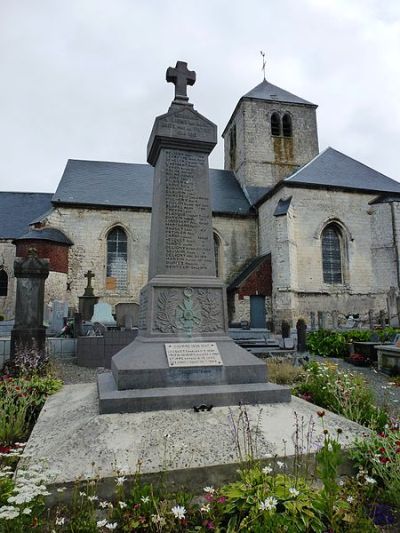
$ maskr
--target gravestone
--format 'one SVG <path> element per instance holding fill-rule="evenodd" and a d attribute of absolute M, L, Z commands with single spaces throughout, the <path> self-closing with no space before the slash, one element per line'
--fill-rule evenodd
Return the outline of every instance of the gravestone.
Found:
<path fill-rule="evenodd" d="M 319 310 L 317 314 L 318 324 L 318 329 L 325 329 L 326 325 L 326 317 L 324 312 L 320 311 Z"/>
<path fill-rule="evenodd" d="M 43 324 L 44 300 L 44 295 L 45 281 L 49 273 L 49 261 L 38 257 L 36 249 L 30 248 L 28 252 L 28 256 L 23 258 L 16 258 L 14 265 L 14 274 L 17 280 L 17 284 L 15 314 L 15 322 L 11 334 L 10 356 L 12 360 L 15 356 L 17 348 L 30 348 L 34 346 L 41 352 L 45 351 L 46 333 L 46 328 Z"/>
<path fill-rule="evenodd" d="M 217 143 L 216 126 L 193 109 L 193 105 L 189 103 L 186 90 L 196 79 L 195 72 L 187 70 L 187 63 L 177 62 L 176 67 L 167 69 L 167 80 L 175 84 L 175 98 L 166 114 L 157 117 L 148 144 L 148 162 L 155 167 L 154 176 L 148 284 L 141 291 L 138 324 L 139 336 L 112 358 L 112 374 L 97 375 L 101 413 L 146 411 L 150 410 L 191 408 L 197 404 L 222 405 L 290 401 L 290 389 L 266 383 L 266 364 L 235 344 L 228 334 L 227 301 L 225 287 L 220 279 L 216 277 L 209 183 L 208 155 Z"/>
<path fill-rule="evenodd" d="M 307 326 L 304 320 L 303 319 L 299 319 L 296 324 L 297 336 L 297 351 L 300 353 L 304 353 L 306 350 L 306 334 Z"/>
<path fill-rule="evenodd" d="M 132 329 L 132 327 L 137 327 L 138 321 L 139 305 L 135 303 L 120 303 L 115 305 L 115 310 L 117 325 L 126 329 Z"/>
<path fill-rule="evenodd" d="M 311 331 L 314 331 L 316 328 L 316 321 L 315 312 L 310 312 L 310 317 Z"/>
<path fill-rule="evenodd" d="M 94 311 L 94 307 L 98 301 L 98 297 L 94 296 L 94 291 L 92 285 L 92 280 L 96 275 L 90 270 L 88 270 L 84 277 L 87 278 L 87 285 L 82 296 L 79 297 L 79 312 L 83 321 L 89 321 L 93 315 Z"/>
<path fill-rule="evenodd" d="M 68 317 L 68 303 L 56 300 L 51 302 L 52 306 L 52 310 L 50 318 L 48 328 L 48 333 L 53 334 L 59 335 L 62 329 L 63 329 L 65 320 L 64 319 Z"/>
<path fill-rule="evenodd" d="M 95 323 L 99 323 L 106 327 L 116 327 L 116 322 L 112 314 L 112 306 L 105 302 L 99 302 L 94 305 L 94 310 L 93 315 L 91 318 L 91 322 Z"/>

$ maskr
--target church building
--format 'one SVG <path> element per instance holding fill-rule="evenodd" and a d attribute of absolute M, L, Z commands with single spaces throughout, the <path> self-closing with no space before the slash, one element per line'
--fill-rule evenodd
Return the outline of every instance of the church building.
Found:
<path fill-rule="evenodd" d="M 283 319 L 294 325 L 301 316 L 312 327 L 330 327 L 338 325 L 350 314 L 358 314 L 361 320 L 376 319 L 384 313 L 390 318 L 396 315 L 396 298 L 399 293 L 400 183 L 330 147 L 319 153 L 316 105 L 264 80 L 239 100 L 222 134 L 224 145 L 224 169 L 209 169 L 209 179 L 212 202 L 216 273 L 227 283 L 230 321 L 250 320 L 253 327 L 278 327 Z M 76 311 L 87 281 L 84 275 L 90 269 L 95 275 L 92 282 L 95 295 L 114 306 L 119 303 L 139 303 L 139 291 L 147 283 L 152 198 L 153 167 L 145 164 L 75 160 L 68 160 L 55 194 L 0 192 L 0 320 L 14 318 L 16 281 L 13 275 L 14 258 L 27 255 L 28 248 L 35 247 L 40 256 L 50 259 L 50 274 L 47 280 L 45 301 L 62 300 Z"/>

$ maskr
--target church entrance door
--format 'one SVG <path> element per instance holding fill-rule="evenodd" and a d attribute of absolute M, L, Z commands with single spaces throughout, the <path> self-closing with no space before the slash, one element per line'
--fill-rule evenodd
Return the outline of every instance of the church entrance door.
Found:
<path fill-rule="evenodd" d="M 265 296 L 259 295 L 250 295 L 250 328 L 265 328 L 266 326 Z"/>

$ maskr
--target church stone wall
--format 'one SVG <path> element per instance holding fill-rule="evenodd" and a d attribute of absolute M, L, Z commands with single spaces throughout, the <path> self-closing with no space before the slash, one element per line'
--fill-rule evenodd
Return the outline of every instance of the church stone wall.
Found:
<path fill-rule="evenodd" d="M 287 319 L 294 323 L 301 315 L 309 322 L 310 313 L 324 312 L 327 317 L 326 326 L 331 325 L 332 313 L 339 316 L 357 312 L 365 319 L 370 309 L 377 315 L 381 309 L 386 309 L 386 296 L 394 281 L 396 270 L 393 260 L 392 238 L 390 237 L 391 225 L 384 209 L 368 205 L 375 195 L 318 189 L 292 188 L 282 188 L 274 197 L 267 200 L 259 209 L 259 231 L 260 253 L 272 253 L 273 293 L 273 315 L 276 322 Z M 320 237 L 323 226 L 331 220 L 336 220 L 342 224 L 346 251 L 343 262 L 344 284 L 332 285 L 323 282 L 321 242 Z M 279 199 L 293 196 L 287 215 L 274 217 L 273 213 Z M 383 249 L 383 263 L 378 262 Z M 400 236 L 400 222 L 398 228 Z"/>
<path fill-rule="evenodd" d="M 372 259 L 375 276 L 375 283 L 377 288 L 382 291 L 388 290 L 388 287 L 395 287 L 399 284 L 397 280 L 396 251 L 393 235 L 393 231 L 392 208 L 391 204 L 385 203 L 372 205 L 370 209 L 371 214 L 370 218 L 372 235 Z M 393 207 L 395 224 L 397 236 L 397 242 L 399 242 L 400 228 L 400 215 L 399 204 L 395 203 Z"/>
<path fill-rule="evenodd" d="M 240 104 L 224 137 L 225 155 L 225 169 L 231 169 L 235 170 L 237 176 L 242 185 L 265 186 L 272 186 L 285 177 L 291 174 L 318 154 L 318 140 L 315 108 L 311 106 L 288 104 L 258 100 L 243 100 Z M 293 134 L 291 138 L 271 136 L 271 116 L 273 112 L 278 112 L 281 116 L 287 112 L 292 117 Z M 230 141 L 231 129 L 236 124 L 236 134 L 237 138 L 235 164 L 232 168 L 230 153 Z"/>
<path fill-rule="evenodd" d="M 8 275 L 8 289 L 7 296 L 4 297 L 0 296 L 0 315 L 6 320 L 14 319 L 15 309 L 16 281 L 13 274 L 15 256 L 15 247 L 10 240 L 0 241 L 0 266 L 2 266 Z"/>
<path fill-rule="evenodd" d="M 256 236 L 257 228 L 257 223 L 256 218 L 233 217 L 218 215 L 213 215 L 213 228 L 222 241 L 223 247 L 223 263 L 222 276 L 226 282 L 229 282 L 243 267 L 248 261 L 257 255 L 257 240 Z"/>
<path fill-rule="evenodd" d="M 90 268 L 94 273 L 93 285 L 95 294 L 112 305 L 122 302 L 139 302 L 140 289 L 147 283 L 151 216 L 150 211 L 127 209 L 114 210 L 64 207 L 57 207 L 48 219 L 48 225 L 62 230 L 74 243 L 69 252 L 69 276 L 56 276 L 52 272 L 46 286 L 46 300 L 59 299 L 66 301 L 73 307 L 77 308 L 78 298 L 83 294 L 87 281 L 84 275 Z M 256 236 L 257 226 L 255 217 L 233 217 L 216 214 L 213 218 L 213 227 L 220 239 L 222 259 L 222 277 L 228 281 L 244 264 L 256 254 Z M 106 288 L 106 239 L 108 231 L 116 225 L 123 227 L 128 235 L 128 286 L 126 291 L 111 290 Z M 66 291 L 67 281 L 70 282 L 70 291 Z"/>
<path fill-rule="evenodd" d="M 69 266 L 68 281 L 71 289 L 70 294 L 65 294 L 65 299 L 70 299 L 73 306 L 77 306 L 79 296 L 83 294 L 87 281 L 84 275 L 88 270 L 93 270 L 95 277 L 92 282 L 95 294 L 112 305 L 121 302 L 139 302 L 139 292 L 147 280 L 150 228 L 151 215 L 149 211 L 141 211 L 129 209 L 108 210 L 99 208 L 95 209 L 85 208 L 57 207 L 48 219 L 48 225 L 53 227 L 60 228 L 74 243 L 69 252 Z M 128 239 L 128 283 L 126 292 L 106 288 L 106 267 L 107 233 L 115 226 L 120 226 L 126 231 Z"/>

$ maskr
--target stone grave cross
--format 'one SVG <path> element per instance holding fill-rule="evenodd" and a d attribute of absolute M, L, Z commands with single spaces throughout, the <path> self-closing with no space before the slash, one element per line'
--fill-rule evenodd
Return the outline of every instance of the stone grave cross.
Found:
<path fill-rule="evenodd" d="M 96 277 L 95 276 L 95 274 L 90 270 L 88 270 L 84 277 L 87 278 L 87 286 L 85 289 L 84 295 L 87 296 L 93 296 L 92 278 Z"/>
<path fill-rule="evenodd" d="M 175 86 L 175 101 L 181 101 L 188 102 L 187 89 L 187 85 L 194 85 L 196 79 L 196 75 L 195 71 L 190 71 L 187 67 L 187 63 L 179 60 L 176 64 L 175 68 L 171 67 L 167 68 L 166 77 L 167 82 L 172 82 Z"/>

